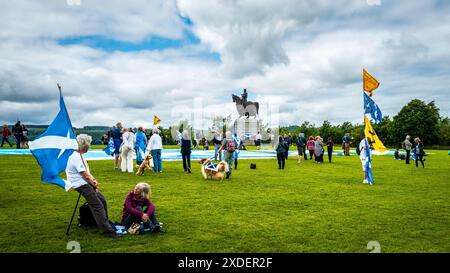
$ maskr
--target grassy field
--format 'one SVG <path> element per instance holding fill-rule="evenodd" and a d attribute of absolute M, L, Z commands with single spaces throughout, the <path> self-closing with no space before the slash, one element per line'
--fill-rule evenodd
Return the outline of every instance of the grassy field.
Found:
<path fill-rule="evenodd" d="M 241 160 L 237 171 L 233 172 L 231 180 L 221 183 L 214 181 L 204 181 L 199 173 L 200 165 L 193 161 L 193 174 L 184 174 L 181 162 L 163 162 L 163 174 L 146 173 L 144 177 L 137 177 L 133 174 L 123 174 L 112 169 L 112 161 L 90 161 L 91 172 L 101 182 L 101 189 L 107 198 L 112 220 L 119 220 L 125 195 L 138 181 L 145 181 L 151 184 L 158 217 L 167 229 L 166 234 L 128 235 L 118 239 L 103 238 L 95 228 L 86 229 L 77 227 L 75 223 L 69 236 L 64 234 L 78 195 L 73 192 L 66 193 L 60 188 L 40 182 L 40 169 L 32 156 L 0 156 L 0 252 L 67 252 L 66 243 L 73 240 L 80 242 L 82 252 L 359 252 L 368 253 L 367 245 L 370 240 L 380 242 L 382 252 L 450 252 L 450 158 L 445 151 L 427 151 L 434 154 L 427 157 L 425 170 L 405 165 L 403 161 L 396 161 L 390 156 L 375 156 L 373 164 L 376 185 L 372 186 L 362 184 L 361 166 L 357 157 L 335 157 L 335 163 L 318 165 L 311 161 L 302 162 L 299 166 L 293 157 L 288 160 L 285 171 L 277 170 L 276 160 Z M 257 170 L 248 169 L 250 162 L 257 163 Z"/>

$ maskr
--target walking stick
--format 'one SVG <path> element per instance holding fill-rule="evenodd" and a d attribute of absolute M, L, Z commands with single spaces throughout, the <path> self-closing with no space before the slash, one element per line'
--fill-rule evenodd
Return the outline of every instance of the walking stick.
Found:
<path fill-rule="evenodd" d="M 81 195 L 81 194 L 80 192 L 77 200 L 76 205 L 73 212 L 69 225 L 67 229 L 66 234 L 67 236 L 69 233 L 69 231 L 73 221 L 74 216 L 76 212 L 76 210 L 78 206 Z"/>

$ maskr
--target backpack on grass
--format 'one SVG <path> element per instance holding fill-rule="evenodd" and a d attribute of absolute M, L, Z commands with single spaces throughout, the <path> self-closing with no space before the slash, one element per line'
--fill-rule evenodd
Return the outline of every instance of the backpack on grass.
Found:
<path fill-rule="evenodd" d="M 79 209 L 78 222 L 78 226 L 81 227 L 97 226 L 95 219 L 93 216 L 89 206 L 87 202 L 85 202 Z"/>

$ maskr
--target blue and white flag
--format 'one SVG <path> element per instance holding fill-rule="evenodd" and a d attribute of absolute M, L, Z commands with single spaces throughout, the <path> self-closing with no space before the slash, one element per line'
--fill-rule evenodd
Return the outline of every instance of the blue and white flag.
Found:
<path fill-rule="evenodd" d="M 373 175 L 372 171 L 371 162 L 371 152 L 369 143 L 366 137 L 365 139 L 365 143 L 366 149 L 365 147 L 366 157 L 365 170 L 367 177 L 367 179 L 370 185 L 373 185 L 374 183 Z"/>
<path fill-rule="evenodd" d="M 364 114 L 366 115 L 376 123 L 378 123 L 382 121 L 382 113 L 378 106 L 377 105 L 367 94 L 363 92 L 364 98 Z"/>
<path fill-rule="evenodd" d="M 45 132 L 37 137 L 34 141 L 28 143 L 31 152 L 42 169 L 41 181 L 57 185 L 63 188 L 67 191 L 71 188 L 70 182 L 59 177 L 59 174 L 66 169 L 68 159 L 74 150 L 78 149 L 78 145 L 72 127 L 62 95 L 60 95 L 60 110 L 58 114 Z"/>
<path fill-rule="evenodd" d="M 114 154 L 115 149 L 114 142 L 113 138 L 111 137 L 110 137 L 107 147 L 106 147 L 102 150 L 108 155 L 113 156 Z"/>

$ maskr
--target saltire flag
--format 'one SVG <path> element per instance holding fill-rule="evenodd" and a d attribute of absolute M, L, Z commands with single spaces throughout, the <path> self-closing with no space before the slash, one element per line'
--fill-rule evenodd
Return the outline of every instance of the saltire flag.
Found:
<path fill-rule="evenodd" d="M 367 94 L 363 92 L 364 98 L 364 111 L 365 115 L 369 116 L 375 123 L 378 123 L 382 122 L 382 113 L 378 106 Z"/>
<path fill-rule="evenodd" d="M 62 94 L 60 94 L 60 110 L 59 112 L 46 131 L 40 135 L 33 141 L 28 144 L 31 152 L 42 169 L 41 181 L 57 185 L 68 191 L 71 187 L 70 182 L 59 177 L 59 174 L 66 169 L 68 159 L 74 150 L 78 149 L 78 145 L 76 139 L 67 111 Z"/>
<path fill-rule="evenodd" d="M 365 127 L 365 132 L 364 130 L 365 135 L 368 140 L 369 144 L 377 151 L 381 153 L 385 152 L 386 151 L 386 147 L 384 145 L 378 137 L 371 124 L 367 117 L 367 116 L 364 117 Z"/>
<path fill-rule="evenodd" d="M 364 69 L 363 70 L 363 90 L 369 93 L 370 97 L 372 97 L 373 93 L 373 91 L 379 87 L 380 83 L 371 75 Z"/>
<path fill-rule="evenodd" d="M 161 119 L 155 115 L 154 116 L 154 121 L 153 125 L 158 125 L 161 121 Z"/>
<path fill-rule="evenodd" d="M 370 185 L 373 185 L 374 181 L 373 176 L 371 164 L 371 152 L 369 142 L 367 138 L 365 138 L 365 147 L 366 145 L 365 151 L 366 155 L 365 170 L 367 177 L 367 179 Z"/>
<path fill-rule="evenodd" d="M 102 150 L 108 155 L 113 156 L 114 154 L 115 149 L 114 142 L 113 138 L 111 137 L 110 137 L 107 147 L 106 147 Z"/>

